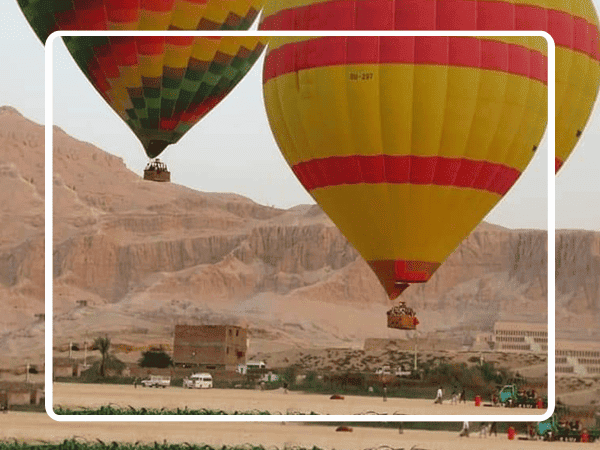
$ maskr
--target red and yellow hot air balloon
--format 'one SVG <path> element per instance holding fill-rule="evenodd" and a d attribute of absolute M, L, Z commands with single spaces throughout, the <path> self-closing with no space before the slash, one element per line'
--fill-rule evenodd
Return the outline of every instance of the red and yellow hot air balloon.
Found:
<path fill-rule="evenodd" d="M 508 191 L 529 163 L 543 135 L 547 122 L 547 45 L 542 37 L 277 37 L 270 40 L 264 68 L 264 97 L 270 124 L 280 149 L 299 180 L 376 273 L 391 300 L 395 299 L 409 284 L 426 282 L 449 255 Z M 413 330 L 417 322 L 410 308 L 403 306 L 389 315 L 388 326 Z"/>
<path fill-rule="evenodd" d="M 556 58 L 556 171 L 560 168 L 575 147 L 587 123 L 597 96 L 600 82 L 600 45 L 598 19 L 592 0 L 393 0 L 269 0 L 263 11 L 261 29 L 268 30 L 503 30 L 536 30 L 548 32 L 553 38 L 557 47 Z"/>

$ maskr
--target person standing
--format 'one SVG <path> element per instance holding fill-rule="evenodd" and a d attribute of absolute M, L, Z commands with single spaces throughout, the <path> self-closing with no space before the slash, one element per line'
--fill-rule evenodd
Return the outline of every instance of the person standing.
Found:
<path fill-rule="evenodd" d="M 487 438 L 488 434 L 488 428 L 489 426 L 487 422 L 483 422 L 481 425 L 481 427 L 479 432 L 479 436 L 480 438 L 484 437 Z"/>
<path fill-rule="evenodd" d="M 463 387 L 463 389 L 460 395 L 459 403 L 461 403 L 461 402 L 466 404 L 466 391 Z"/>
<path fill-rule="evenodd" d="M 461 437 L 469 437 L 469 423 L 468 421 L 464 421 L 462 430 L 461 431 L 459 435 Z"/>
<path fill-rule="evenodd" d="M 383 401 L 386 402 L 387 400 L 387 386 L 384 382 L 383 387 Z"/>
<path fill-rule="evenodd" d="M 453 405 L 457 405 L 458 403 L 458 394 L 457 389 L 455 386 L 454 388 L 451 395 L 451 404 Z"/>
<path fill-rule="evenodd" d="M 443 390 L 441 386 L 440 386 L 437 391 L 436 398 L 434 402 L 434 404 L 442 404 L 443 400 Z"/>
<path fill-rule="evenodd" d="M 490 437 L 493 432 L 496 438 L 497 436 L 497 422 L 492 422 L 490 426 L 489 433 Z"/>

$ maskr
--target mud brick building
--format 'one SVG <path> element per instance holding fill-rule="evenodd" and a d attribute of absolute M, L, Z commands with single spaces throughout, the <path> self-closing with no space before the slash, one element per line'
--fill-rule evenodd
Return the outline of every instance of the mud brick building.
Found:
<path fill-rule="evenodd" d="M 235 371 L 239 364 L 245 364 L 248 344 L 248 337 L 246 328 L 229 325 L 204 325 L 200 326 L 188 325 L 176 325 L 174 334 L 173 357 L 174 362 L 177 367 L 201 368 L 211 370 L 220 370 Z"/>

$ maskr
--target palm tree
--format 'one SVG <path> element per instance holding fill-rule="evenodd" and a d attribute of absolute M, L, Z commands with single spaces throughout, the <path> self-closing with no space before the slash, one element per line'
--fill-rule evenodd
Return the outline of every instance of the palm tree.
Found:
<path fill-rule="evenodd" d="M 100 374 L 103 379 L 106 375 L 106 364 L 109 357 L 109 351 L 111 343 L 110 339 L 107 335 L 104 337 L 99 337 L 94 340 L 94 345 L 101 354 L 102 358 L 100 366 Z"/>

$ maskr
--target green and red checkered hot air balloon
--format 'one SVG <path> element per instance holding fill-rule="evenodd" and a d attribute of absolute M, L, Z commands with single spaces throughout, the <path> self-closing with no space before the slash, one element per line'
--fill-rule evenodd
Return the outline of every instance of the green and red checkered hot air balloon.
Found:
<path fill-rule="evenodd" d="M 251 68 L 265 47 L 266 38 L 238 36 L 222 37 L 165 36 L 157 37 L 125 36 L 99 37 L 73 36 L 64 38 L 67 47 L 80 68 L 100 94 L 129 126 L 141 141 L 149 158 L 157 157 L 167 146 L 176 142 L 232 90 Z M 40 40 L 44 43 L 51 33 L 58 30 L 244 30 L 250 26 L 260 11 L 264 0 L 18 0 L 20 7 Z"/>
<path fill-rule="evenodd" d="M 250 69 L 261 53 L 265 45 L 262 37 L 141 37 L 132 37 L 65 37 L 65 43 L 78 65 L 101 95 L 129 126 L 141 141 L 149 158 L 157 157 L 167 146 L 177 141 L 231 91 Z"/>

